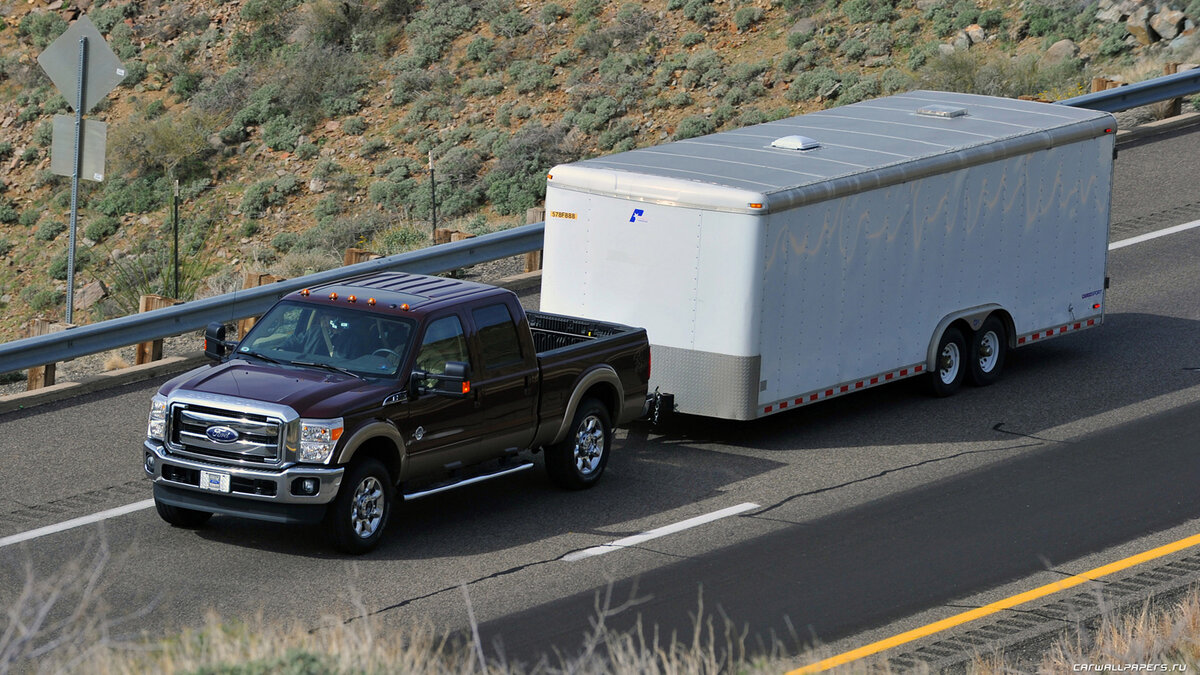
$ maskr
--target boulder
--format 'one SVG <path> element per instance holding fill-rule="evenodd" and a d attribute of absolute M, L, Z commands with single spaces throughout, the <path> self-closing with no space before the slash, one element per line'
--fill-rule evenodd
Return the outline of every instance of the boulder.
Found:
<path fill-rule="evenodd" d="M 1158 36 L 1150 25 L 1149 20 L 1150 16 L 1149 9 L 1145 7 L 1140 7 L 1128 16 L 1126 23 L 1126 30 L 1137 39 L 1140 44 L 1147 45 L 1151 44 L 1157 40 Z"/>
<path fill-rule="evenodd" d="M 1169 9 L 1165 9 L 1150 18 L 1149 23 L 1150 27 L 1163 39 L 1170 40 L 1179 35 L 1182 26 L 1186 17 L 1183 13 L 1177 10 Z"/>
<path fill-rule="evenodd" d="M 941 43 L 937 46 L 940 54 L 947 55 L 955 53 L 956 49 L 954 45 L 945 43 Z"/>
<path fill-rule="evenodd" d="M 81 310 L 85 310 L 91 307 L 108 295 L 108 289 L 102 281 L 97 280 L 83 286 L 75 291 L 74 302 L 74 306 Z"/>
<path fill-rule="evenodd" d="M 308 190 L 312 193 L 320 193 L 324 191 L 326 186 L 324 181 L 316 178 L 312 178 L 308 184 Z"/>
<path fill-rule="evenodd" d="M 964 51 L 969 49 L 972 43 L 965 31 L 959 31 L 951 43 L 954 50 L 959 51 Z"/>
<path fill-rule="evenodd" d="M 964 28 L 964 32 L 970 40 L 972 45 L 978 44 L 984 42 L 987 37 L 983 28 L 977 24 L 973 24 Z"/>
<path fill-rule="evenodd" d="M 1043 65 L 1055 65 L 1076 57 L 1080 51 L 1078 47 L 1071 39 L 1063 39 L 1051 45 L 1041 57 L 1041 61 Z"/>
<path fill-rule="evenodd" d="M 1099 9 L 1096 14 L 1096 19 L 1103 22 L 1110 23 L 1118 23 L 1127 17 L 1122 11 L 1120 7 L 1110 6 L 1111 7 Z"/>
<path fill-rule="evenodd" d="M 795 22 L 789 30 L 789 33 L 796 34 L 811 34 L 815 32 L 817 28 L 817 23 L 813 18 L 805 17 Z"/>

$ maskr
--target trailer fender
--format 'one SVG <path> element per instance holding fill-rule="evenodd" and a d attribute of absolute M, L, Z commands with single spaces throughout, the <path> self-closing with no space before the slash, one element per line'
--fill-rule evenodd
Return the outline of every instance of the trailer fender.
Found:
<path fill-rule="evenodd" d="M 983 305 L 957 311 L 949 314 L 940 321 L 933 333 L 927 350 L 926 363 L 926 370 L 933 373 L 936 369 L 936 363 L 937 349 L 942 336 L 947 327 L 953 323 L 961 320 L 972 332 L 978 329 L 989 315 L 997 311 L 1006 314 L 1003 307 L 994 303 Z M 968 342 L 970 342 L 970 336 L 967 334 Z"/>
<path fill-rule="evenodd" d="M 610 384 L 615 394 L 615 409 L 610 412 L 614 425 L 617 423 L 624 405 L 622 388 L 620 378 L 612 367 L 607 365 L 602 365 L 583 374 L 576 383 L 567 404 L 562 421 L 550 444 L 561 442 L 566 436 L 572 421 L 585 393 L 597 384 Z"/>

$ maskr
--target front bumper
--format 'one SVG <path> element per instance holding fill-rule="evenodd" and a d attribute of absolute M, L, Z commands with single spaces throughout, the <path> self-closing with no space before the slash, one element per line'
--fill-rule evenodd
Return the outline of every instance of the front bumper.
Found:
<path fill-rule="evenodd" d="M 314 522 L 322 517 L 328 503 L 334 499 L 340 487 L 344 468 L 293 466 L 280 470 L 262 470 L 203 462 L 168 454 L 159 442 L 148 439 L 144 442 L 144 470 L 155 485 L 155 498 L 171 506 L 278 522 Z M 229 474 L 231 492 L 225 493 L 205 489 L 200 486 L 199 476 L 201 470 Z M 297 479 L 314 478 L 320 483 L 315 495 L 293 494 L 293 486 Z"/>

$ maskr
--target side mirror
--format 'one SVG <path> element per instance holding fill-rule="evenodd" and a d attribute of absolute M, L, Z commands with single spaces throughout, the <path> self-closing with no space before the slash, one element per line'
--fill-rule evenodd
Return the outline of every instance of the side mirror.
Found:
<path fill-rule="evenodd" d="M 410 398 L 414 398 L 423 393 L 432 393 L 442 396 L 454 398 L 464 398 L 470 393 L 469 366 L 463 362 L 446 362 L 443 374 L 437 374 L 415 369 L 410 375 L 408 389 Z M 424 383 L 428 380 L 435 380 L 433 388 L 427 388 Z"/>
<path fill-rule="evenodd" d="M 226 343 L 225 341 L 226 329 L 224 325 L 217 322 L 212 322 L 206 328 L 204 334 L 204 350 L 205 356 L 216 361 L 220 361 L 226 355 Z"/>

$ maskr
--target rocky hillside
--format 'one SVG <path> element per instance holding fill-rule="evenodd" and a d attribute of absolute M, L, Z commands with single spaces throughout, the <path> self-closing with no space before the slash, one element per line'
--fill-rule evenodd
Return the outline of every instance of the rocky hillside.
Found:
<path fill-rule="evenodd" d="M 0 309 L 0 339 L 13 339 L 32 316 L 60 319 L 64 311 L 69 181 L 50 172 L 51 118 L 70 111 L 34 60 L 80 13 L 87 13 L 125 64 L 129 76 L 89 117 L 108 123 L 106 181 L 82 184 L 77 285 L 94 291 L 77 303 L 77 324 L 131 312 L 143 291 L 187 298 L 232 290 L 248 270 L 292 276 L 340 264 L 341 252 L 351 245 L 391 254 L 430 243 L 430 157 L 435 163 L 440 224 L 476 234 L 523 223 L 525 210 L 541 202 L 545 169 L 556 163 L 732 128 L 917 87 L 1057 98 L 1081 92 L 1093 74 L 1134 79 L 1158 75 L 1164 62 L 1192 60 L 1200 0 L 1184 5 L 1149 0 L 1043 1 L 1014 5 L 996 0 L 630 0 L 557 0 L 193 0 L 180 2 L 88 0 L 0 0 Z M 171 193 L 176 180 L 180 187 L 181 288 L 169 283 Z"/>

